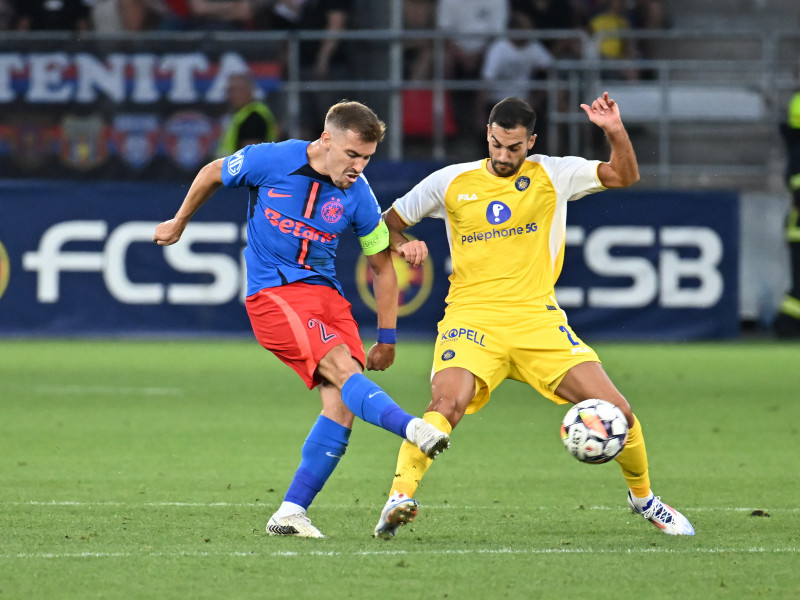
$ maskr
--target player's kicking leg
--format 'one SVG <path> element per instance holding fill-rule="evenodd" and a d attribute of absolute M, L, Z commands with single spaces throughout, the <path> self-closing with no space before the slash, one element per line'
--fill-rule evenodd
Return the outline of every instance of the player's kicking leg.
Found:
<path fill-rule="evenodd" d="M 587 398 L 601 398 L 612 402 L 622 409 L 628 419 L 630 425 L 626 444 L 622 451 L 615 459 L 620 467 L 629 489 L 628 496 L 628 504 L 634 512 L 641 515 L 665 533 L 672 535 L 694 535 L 694 529 L 688 519 L 654 495 L 651 491 L 647 453 L 641 424 L 632 412 L 630 406 L 613 384 L 598 361 L 588 360 L 570 368 L 555 391 L 557 395 L 574 403 Z"/>
<path fill-rule="evenodd" d="M 661 501 L 660 497 L 654 496 L 651 491 L 648 497 L 638 498 L 629 491 L 627 500 L 630 507 L 633 512 L 641 515 L 666 534 L 673 535 L 695 535 L 695 531 L 688 519 L 672 507 Z"/>

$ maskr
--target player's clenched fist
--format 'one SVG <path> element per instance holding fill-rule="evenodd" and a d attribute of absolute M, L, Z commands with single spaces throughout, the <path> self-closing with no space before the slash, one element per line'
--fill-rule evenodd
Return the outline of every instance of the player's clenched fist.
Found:
<path fill-rule="evenodd" d="M 171 245 L 177 242 L 180 238 L 184 229 L 176 223 L 174 219 L 172 219 L 165 222 L 160 223 L 156 228 L 153 238 L 153 241 L 160 245 Z"/>
<path fill-rule="evenodd" d="M 413 240 L 405 243 L 398 248 L 397 252 L 410 266 L 419 266 L 423 264 L 428 254 L 427 246 L 424 241 L 418 240 Z"/>

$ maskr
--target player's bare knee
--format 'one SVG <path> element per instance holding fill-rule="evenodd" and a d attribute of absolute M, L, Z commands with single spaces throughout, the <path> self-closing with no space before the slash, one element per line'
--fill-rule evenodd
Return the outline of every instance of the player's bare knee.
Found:
<path fill-rule="evenodd" d="M 318 374 L 339 390 L 344 384 L 353 374 L 363 372 L 363 369 L 359 363 L 353 359 L 349 350 L 346 345 L 342 344 L 332 349 L 320 360 L 317 369 Z"/>

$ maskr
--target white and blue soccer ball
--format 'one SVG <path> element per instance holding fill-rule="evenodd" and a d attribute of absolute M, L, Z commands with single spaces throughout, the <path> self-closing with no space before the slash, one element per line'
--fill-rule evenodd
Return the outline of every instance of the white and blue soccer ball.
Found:
<path fill-rule="evenodd" d="M 626 417 L 620 409 L 612 403 L 598 399 L 588 399 L 576 404 L 569 409 L 562 422 L 561 431 L 562 440 L 568 452 L 581 462 L 596 464 L 608 462 L 617 456 L 623 449 L 628 437 L 628 425 Z"/>

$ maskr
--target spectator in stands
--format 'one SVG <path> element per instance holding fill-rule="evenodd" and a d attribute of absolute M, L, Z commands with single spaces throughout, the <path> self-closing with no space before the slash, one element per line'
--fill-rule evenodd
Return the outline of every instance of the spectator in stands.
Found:
<path fill-rule="evenodd" d="M 452 137 L 458 132 L 453 113 L 452 95 L 448 90 L 444 91 L 444 116 L 438 121 L 434 118 L 433 109 L 434 95 L 430 85 L 419 88 L 402 90 L 403 110 L 403 136 L 406 154 L 414 154 L 415 146 L 427 157 L 430 153 L 430 142 L 434 133 L 434 125 L 442 125 L 445 137 Z M 433 38 L 405 40 L 403 47 L 403 76 L 405 80 L 424 81 L 433 79 L 433 63 L 434 49 Z M 436 28 L 436 4 L 434 0 L 403 0 L 403 29 L 415 31 L 426 30 L 433 32 Z"/>
<path fill-rule="evenodd" d="M 635 58 L 635 46 L 630 39 L 623 36 L 614 36 L 613 33 L 630 31 L 632 27 L 626 11 L 625 0 L 605 0 L 602 10 L 589 20 L 589 31 L 597 36 L 599 58 L 609 60 L 630 60 Z M 635 69 L 627 68 L 620 69 L 604 69 L 602 74 L 604 79 L 618 79 L 635 80 L 640 77 Z"/>
<path fill-rule="evenodd" d="M 664 8 L 660 0 L 631 0 L 631 8 L 629 12 L 629 18 L 634 29 L 646 30 L 648 29 L 655 30 L 667 28 L 668 23 Z"/>
<path fill-rule="evenodd" d="M 629 12 L 629 18 L 634 30 L 643 31 L 654 31 L 666 29 L 669 25 L 664 8 L 660 0 L 632 0 L 632 6 Z M 642 37 L 635 42 L 635 52 L 638 58 L 649 59 L 656 58 L 657 47 L 656 40 Z M 641 79 L 653 79 L 657 75 L 655 71 L 641 70 L 639 74 Z"/>
<path fill-rule="evenodd" d="M 418 40 L 405 40 L 404 45 L 404 78 L 408 80 L 428 80 L 432 78 L 433 72 L 433 44 L 431 39 L 422 39 Z M 407 30 L 433 30 L 436 25 L 436 8 L 434 0 L 403 0 L 403 27 Z"/>
<path fill-rule="evenodd" d="M 785 234 L 790 254 L 791 285 L 781 304 L 774 326 L 777 336 L 787 338 L 800 338 L 800 89 L 792 96 L 789 105 L 787 122 L 781 125 L 781 133 L 786 145 L 787 153 L 786 180 L 787 186 L 792 195 L 792 205 L 787 222 Z"/>
<path fill-rule="evenodd" d="M 443 32 L 451 34 L 447 41 L 447 77 L 459 79 L 473 79 L 479 76 L 485 50 L 492 38 L 505 33 L 509 14 L 508 6 L 506 0 L 439 0 L 437 19 L 437 28 Z"/>
<path fill-rule="evenodd" d="M 499 36 L 505 33 L 509 15 L 508 0 L 439 0 L 437 15 L 437 29 L 447 35 L 446 46 L 446 78 L 451 79 L 473 80 L 479 79 L 485 51 L 493 36 Z M 479 124 L 478 130 L 482 131 L 485 124 L 485 116 L 482 109 L 476 101 L 477 93 L 471 90 L 453 93 L 459 129 L 463 131 L 474 131 Z M 475 141 L 484 144 L 482 138 Z"/>
<path fill-rule="evenodd" d="M 227 86 L 227 97 L 231 113 L 225 130 L 217 148 L 217 156 L 222 157 L 232 155 L 238 150 L 248 145 L 266 142 L 273 142 L 278 140 L 279 131 L 275 117 L 269 107 L 257 97 L 260 91 L 251 73 L 243 72 L 229 76 Z"/>
<path fill-rule="evenodd" d="M 0 0 L 0 30 L 9 30 L 13 28 L 14 20 L 14 9 L 10 1 L 11 0 Z"/>
<path fill-rule="evenodd" d="M 270 21 L 272 30 L 299 30 L 324 31 L 332 34 L 322 40 L 304 41 L 300 43 L 300 56 L 301 76 L 303 80 L 314 81 L 341 80 L 352 76 L 350 68 L 349 45 L 340 41 L 335 34 L 344 31 L 352 18 L 353 8 L 353 0 L 278 0 L 273 6 Z M 320 116 L 325 114 L 328 106 L 335 104 L 342 96 L 342 92 L 326 93 L 315 92 L 302 95 L 301 120 L 302 126 L 301 137 L 310 137 L 325 126 Z"/>
<path fill-rule="evenodd" d="M 546 114 L 546 93 L 542 90 L 530 90 L 528 84 L 533 79 L 540 79 L 546 70 L 553 66 L 554 58 L 544 45 L 538 41 L 513 36 L 514 33 L 528 32 L 534 29 L 531 19 L 525 13 L 513 12 L 508 25 L 510 36 L 497 39 L 488 46 L 480 77 L 488 84 L 481 94 L 482 105 L 488 115 L 492 107 L 505 98 L 511 96 L 526 100 L 535 110 L 538 115 Z"/>
<path fill-rule="evenodd" d="M 91 9 L 91 20 L 93 30 L 100 33 L 117 33 L 127 31 L 139 31 L 150 29 L 155 23 L 156 13 L 148 0 L 86 0 Z"/>
<path fill-rule="evenodd" d="M 12 6 L 16 16 L 15 29 L 25 31 L 89 31 L 91 27 L 89 6 L 82 0 L 62 0 L 55 2 L 47 0 L 12 0 Z"/>
<path fill-rule="evenodd" d="M 144 0 L 159 14 L 159 29 L 172 31 L 195 30 L 231 30 L 250 29 L 258 7 L 261 0 Z"/>
<path fill-rule="evenodd" d="M 251 0 L 189 0 L 193 21 L 193 29 L 214 31 L 215 30 L 235 30 L 250 29 L 255 12 L 255 3 Z"/>
<path fill-rule="evenodd" d="M 189 0 L 146 0 L 154 10 L 158 16 L 158 23 L 155 29 L 170 31 L 179 31 L 190 30 L 192 27 L 192 11 L 190 5 Z"/>
<path fill-rule="evenodd" d="M 511 11 L 523 13 L 531 20 L 532 26 L 539 30 L 560 30 L 583 29 L 586 25 L 586 5 L 578 0 L 511 0 Z M 542 42 L 555 58 L 578 59 L 582 57 L 582 51 L 580 37 L 570 38 L 561 38 Z"/>

